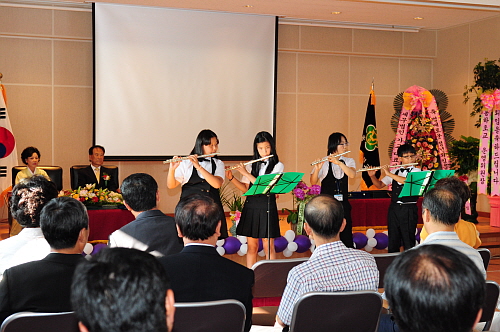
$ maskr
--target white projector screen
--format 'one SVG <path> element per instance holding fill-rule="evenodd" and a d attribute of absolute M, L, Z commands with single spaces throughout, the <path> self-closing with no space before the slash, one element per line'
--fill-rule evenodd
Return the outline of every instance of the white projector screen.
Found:
<path fill-rule="evenodd" d="M 188 155 L 193 147 L 198 133 L 203 129 L 212 129 L 220 139 L 219 152 L 230 159 L 253 155 L 252 144 L 256 133 L 263 130 L 273 133 L 275 127 L 276 17 L 267 16 L 198 11 L 123 5 L 94 3 L 94 143 L 105 146 L 107 159 L 122 160 L 158 159 L 175 155 Z"/>

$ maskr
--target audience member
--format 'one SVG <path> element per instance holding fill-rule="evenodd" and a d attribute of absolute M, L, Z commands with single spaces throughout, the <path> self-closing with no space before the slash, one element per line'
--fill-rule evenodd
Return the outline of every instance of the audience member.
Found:
<path fill-rule="evenodd" d="M 215 247 L 219 236 L 221 227 L 219 206 L 209 197 L 201 194 L 193 194 L 180 200 L 175 210 L 175 220 L 179 234 L 183 238 L 185 246 L 181 253 L 165 257 L 159 259 L 170 278 L 177 302 L 193 302 L 232 299 L 240 301 L 246 307 L 246 314 L 245 331 L 249 331 L 251 326 L 252 308 L 252 287 L 254 283 L 254 275 L 253 271 L 235 262 L 220 256 Z"/>
<path fill-rule="evenodd" d="M 88 217 L 86 209 L 82 203 L 70 197 L 60 197 L 52 200 L 43 208 L 40 218 L 41 230 L 51 249 L 51 253 L 39 261 L 34 261 L 15 266 L 6 270 L 0 283 L 0 323 L 11 314 L 24 311 L 37 312 L 60 312 L 71 311 L 70 292 L 73 274 L 77 264 L 83 260 L 82 252 L 87 242 L 88 236 Z"/>
<path fill-rule="evenodd" d="M 372 255 L 364 251 L 348 248 L 340 241 L 339 234 L 345 227 L 345 222 L 342 204 L 332 197 L 327 195 L 321 195 L 314 197 L 305 207 L 305 228 L 310 238 L 315 240 L 316 248 L 309 260 L 293 268 L 289 273 L 287 280 L 287 285 L 284 291 L 277 315 L 277 322 L 284 327 L 290 325 L 294 306 L 299 297 L 305 293 L 315 291 L 340 291 L 377 290 L 379 279 L 379 271 Z"/>
<path fill-rule="evenodd" d="M 462 201 L 460 197 L 452 191 L 441 188 L 434 188 L 425 194 L 422 206 L 422 215 L 424 227 L 429 235 L 420 245 L 437 244 L 442 244 L 453 248 L 467 255 L 476 265 L 486 279 L 486 273 L 482 259 L 479 253 L 469 245 L 461 241 L 454 229 L 459 219 L 462 206 Z"/>
<path fill-rule="evenodd" d="M 40 228 L 39 221 L 40 213 L 45 204 L 58 195 L 58 192 L 54 183 L 46 179 L 42 176 L 34 176 L 21 182 L 14 186 L 10 202 L 10 206 L 12 217 L 16 219 L 24 229 L 17 235 L 0 241 L 0 274 L 3 274 L 4 270 L 10 267 L 27 262 L 41 259 L 50 253 L 50 247 L 44 237 Z"/>
<path fill-rule="evenodd" d="M 156 256 L 166 256 L 172 254 L 179 253 L 183 247 L 182 240 L 177 234 L 174 218 L 167 216 L 157 208 L 159 197 L 158 185 L 154 178 L 148 174 L 142 173 L 135 173 L 124 179 L 121 186 L 121 190 L 125 206 L 132 212 L 136 219 L 110 235 L 108 244 L 112 247 L 122 247 L 133 248 L 148 252 Z"/>
<path fill-rule="evenodd" d="M 101 145 L 95 145 L 89 148 L 89 160 L 91 163 L 89 166 L 78 170 L 78 177 L 77 186 L 83 187 L 89 184 L 95 184 L 95 188 L 99 188 L 108 189 L 111 191 L 117 191 L 118 187 L 118 178 L 112 177 L 109 169 L 103 166 L 105 150 Z"/>
<path fill-rule="evenodd" d="M 443 178 L 437 181 L 434 188 L 439 188 L 446 189 L 455 193 L 461 198 L 462 206 L 461 208 L 462 214 L 465 209 L 465 205 L 471 196 L 471 191 L 468 185 L 455 176 Z M 472 247 L 477 249 L 482 243 L 479 237 L 477 229 L 474 223 L 465 220 L 460 218 L 458 222 L 454 226 L 454 231 L 458 234 L 459 239 Z M 428 234 L 424 227 L 420 235 L 422 240 L 425 240 Z"/>
<path fill-rule="evenodd" d="M 165 271 L 153 256 L 137 249 L 121 248 L 105 248 L 88 261 L 84 262 L 77 267 L 73 281 L 71 299 L 75 313 L 78 319 L 81 332 L 131 332 L 148 331 L 163 332 L 172 330 L 175 310 L 174 303 L 174 294 L 170 288 L 169 281 Z"/>
<path fill-rule="evenodd" d="M 405 252 L 398 256 L 390 266 L 386 272 L 384 283 L 387 299 L 399 329 L 404 332 L 427 332 L 431 331 L 450 332 L 471 332 L 481 317 L 483 304 L 485 296 L 485 282 L 484 278 L 471 260 L 464 254 L 447 246 L 439 245 L 424 245 Z"/>

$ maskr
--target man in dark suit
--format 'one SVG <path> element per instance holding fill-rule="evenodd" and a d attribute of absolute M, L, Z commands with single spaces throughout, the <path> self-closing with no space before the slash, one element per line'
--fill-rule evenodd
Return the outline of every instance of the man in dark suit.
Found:
<path fill-rule="evenodd" d="M 41 312 L 58 312 L 71 311 L 70 296 L 71 283 L 74 271 L 78 263 L 85 259 L 81 254 L 88 238 L 88 216 L 85 208 L 81 202 L 69 197 L 60 197 L 51 200 L 43 209 L 40 218 L 41 228 L 44 236 L 51 248 L 51 253 L 41 260 L 15 266 L 6 270 L 0 283 L 0 323 L 11 314 L 24 311 Z"/>
<path fill-rule="evenodd" d="M 111 175 L 111 170 L 103 166 L 105 150 L 101 145 L 95 145 L 89 148 L 89 161 L 92 163 L 89 166 L 78 170 L 78 177 L 77 186 L 83 187 L 87 184 L 95 184 L 95 188 L 101 188 L 108 189 L 111 191 L 117 191 L 118 187 L 118 178 Z"/>
<path fill-rule="evenodd" d="M 135 220 L 112 233 L 109 238 L 109 247 L 120 247 L 133 248 L 148 252 L 155 256 L 165 256 L 178 253 L 183 249 L 182 239 L 178 236 L 175 224 L 174 218 L 166 215 L 156 207 L 159 200 L 159 195 L 157 182 L 151 175 L 144 173 L 135 173 L 124 179 L 121 186 L 121 190 L 125 207 L 135 216 Z"/>
<path fill-rule="evenodd" d="M 253 271 L 239 264 L 220 256 L 215 247 L 220 233 L 219 207 L 210 197 L 196 194 L 183 198 L 178 204 L 175 210 L 175 220 L 179 236 L 183 237 L 185 247 L 179 254 L 163 257 L 159 259 L 170 277 L 171 285 L 176 297 L 176 302 L 189 302 L 221 300 L 226 299 L 234 299 L 242 302 L 246 309 L 245 331 L 249 331 L 251 326 L 252 308 L 252 287 L 254 283 L 254 275 Z"/>

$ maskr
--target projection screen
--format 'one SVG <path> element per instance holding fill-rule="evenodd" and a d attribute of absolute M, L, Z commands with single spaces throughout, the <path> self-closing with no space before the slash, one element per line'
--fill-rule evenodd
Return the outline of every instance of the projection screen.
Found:
<path fill-rule="evenodd" d="M 203 129 L 211 129 L 217 134 L 220 141 L 219 150 L 222 157 L 238 157 L 252 155 L 252 145 L 255 134 L 263 130 L 273 133 L 275 124 L 276 16 L 251 15 L 97 3 L 94 6 L 94 143 L 105 146 L 107 159 L 157 159 L 174 155 L 188 155 L 193 147 L 198 133 Z"/>

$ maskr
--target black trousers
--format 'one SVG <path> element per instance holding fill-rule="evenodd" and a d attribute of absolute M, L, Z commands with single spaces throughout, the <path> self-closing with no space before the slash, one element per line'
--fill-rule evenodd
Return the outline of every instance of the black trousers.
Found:
<path fill-rule="evenodd" d="M 418 209 L 417 204 L 405 204 L 391 203 L 388 212 L 388 252 L 400 252 L 401 242 L 405 250 L 409 249 L 415 246 L 416 241 L 415 236 L 416 228 L 418 220 Z"/>

